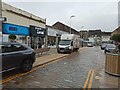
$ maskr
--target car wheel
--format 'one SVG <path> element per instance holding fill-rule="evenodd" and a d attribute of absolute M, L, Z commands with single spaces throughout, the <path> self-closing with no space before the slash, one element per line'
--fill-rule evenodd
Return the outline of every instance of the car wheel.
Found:
<path fill-rule="evenodd" d="M 33 65 L 32 60 L 25 60 L 22 64 L 22 72 L 27 72 L 31 70 Z"/>
<path fill-rule="evenodd" d="M 71 49 L 70 53 L 73 53 L 74 51 L 74 49 Z"/>

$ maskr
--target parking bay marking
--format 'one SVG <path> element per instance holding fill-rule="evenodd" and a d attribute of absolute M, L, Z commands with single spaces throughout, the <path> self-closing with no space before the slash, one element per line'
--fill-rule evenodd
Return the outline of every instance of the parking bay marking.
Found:
<path fill-rule="evenodd" d="M 3 84 L 8 82 L 12 80 L 20 77 L 28 74 L 40 68 L 44 67 L 48 65 L 56 62 L 60 60 L 58 59 L 59 60 L 54 60 L 45 64 L 35 67 L 30 71 L 26 72 L 27 73 L 22 73 L 21 75 L 21 73 L 11 77 L 7 78 L 3 80 L 0 80 L 0 84 Z M 79 51 L 82 51 L 87 48 L 83 48 Z M 70 55 L 71 55 L 71 54 L 70 53 Z M 69 55 L 68 54 L 68 56 L 69 56 Z M 64 58 L 64 57 L 63 56 L 63 58 Z"/>

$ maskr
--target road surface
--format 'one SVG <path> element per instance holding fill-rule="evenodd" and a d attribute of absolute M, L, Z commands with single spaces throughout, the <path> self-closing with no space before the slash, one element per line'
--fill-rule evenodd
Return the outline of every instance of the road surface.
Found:
<path fill-rule="evenodd" d="M 101 47 L 87 47 L 77 52 L 75 52 L 68 56 L 60 59 L 49 64 L 44 65 L 39 67 L 31 72 L 24 75 L 20 75 L 20 74 L 17 70 L 15 71 L 11 71 L 3 74 L 3 81 L 5 81 L 4 85 L 3 83 L 3 88 L 98 88 L 99 86 L 99 71 L 104 68 L 105 56 L 104 52 L 99 48 Z M 12 79 L 10 78 L 15 75 L 15 73 L 17 77 L 16 77 Z"/>

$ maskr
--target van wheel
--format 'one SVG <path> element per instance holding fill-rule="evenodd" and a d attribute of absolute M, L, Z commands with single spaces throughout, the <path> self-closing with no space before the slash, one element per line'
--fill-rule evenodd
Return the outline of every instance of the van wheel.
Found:
<path fill-rule="evenodd" d="M 25 60 L 22 64 L 22 72 L 27 72 L 31 70 L 33 65 L 32 60 Z"/>
<path fill-rule="evenodd" d="M 69 53 L 71 54 L 73 52 L 72 48 Z"/>
<path fill-rule="evenodd" d="M 61 51 L 57 50 L 58 53 L 61 53 L 59 52 Z"/>
<path fill-rule="evenodd" d="M 76 51 L 77 53 L 79 49 L 77 47 Z"/>

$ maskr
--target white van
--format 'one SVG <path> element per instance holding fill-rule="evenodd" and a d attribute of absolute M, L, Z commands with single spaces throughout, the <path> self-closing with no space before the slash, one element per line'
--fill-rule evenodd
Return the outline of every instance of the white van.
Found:
<path fill-rule="evenodd" d="M 78 35 L 72 34 L 63 34 L 61 37 L 61 41 L 60 41 L 57 49 L 58 53 L 63 52 L 64 53 L 65 52 L 70 53 L 74 51 L 78 51 L 80 46 L 80 37 Z"/>

